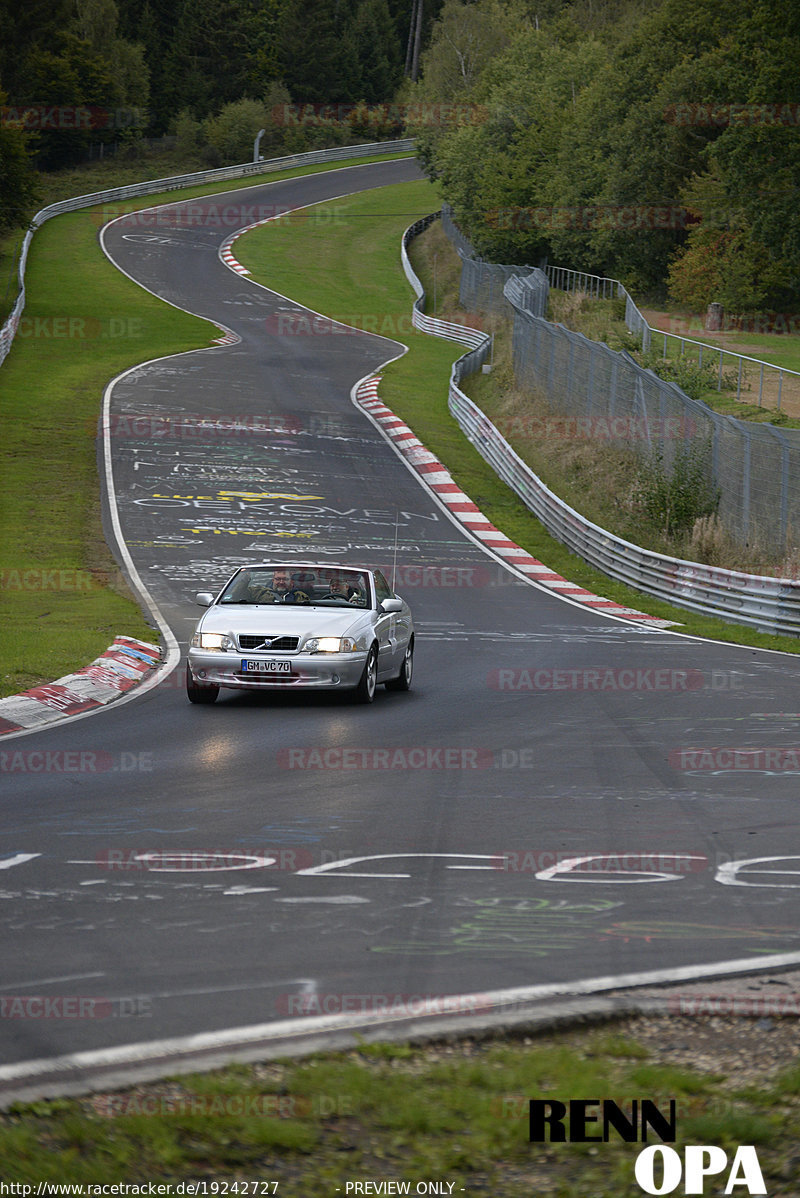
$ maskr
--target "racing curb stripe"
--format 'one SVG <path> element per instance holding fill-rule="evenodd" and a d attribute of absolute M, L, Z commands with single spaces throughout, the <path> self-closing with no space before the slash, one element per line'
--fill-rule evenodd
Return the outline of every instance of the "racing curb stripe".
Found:
<path fill-rule="evenodd" d="M 161 661 L 159 646 L 121 635 L 97 658 L 87 666 L 57 680 L 0 700 L 0 735 L 46 726 L 66 716 L 81 713 L 106 705 L 139 683 Z"/>
<path fill-rule="evenodd" d="M 419 440 L 413 432 L 377 395 L 381 376 L 375 375 L 362 381 L 355 393 L 356 402 L 365 410 L 408 461 L 424 482 L 446 506 L 456 520 L 488 549 L 542 586 L 592 608 L 654 628 L 672 627 L 674 622 L 632 609 L 593 593 L 561 576 L 536 559 L 496 528 L 454 481 L 445 467 Z"/>
<path fill-rule="evenodd" d="M 355 402 L 364 409 L 466 530 L 482 542 L 484 546 L 544 587 L 594 609 L 654 628 L 672 628 L 676 622 L 647 614 L 596 595 L 568 581 L 532 557 L 493 525 L 454 481 L 446 467 L 423 445 L 405 422 L 383 403 L 377 395 L 381 376 L 376 375 L 364 379 L 355 391 Z M 274 222 L 278 216 L 271 216 L 234 232 L 220 247 L 220 256 L 227 266 L 238 274 L 249 275 L 249 271 L 235 258 L 231 248 L 236 240 L 251 229 Z"/>

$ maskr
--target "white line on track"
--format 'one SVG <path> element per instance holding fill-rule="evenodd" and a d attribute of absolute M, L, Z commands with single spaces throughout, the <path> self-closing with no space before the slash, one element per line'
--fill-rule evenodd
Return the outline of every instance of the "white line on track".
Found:
<path fill-rule="evenodd" d="M 766 956 L 666 969 L 462 995 L 438 996 L 448 1017 L 438 1013 L 428 1016 L 379 1012 L 309 1016 L 79 1052 L 56 1057 L 35 1059 L 0 1066 L 0 1086 L 10 1090 L 14 1083 L 34 1085 L 38 1078 L 49 1094 L 61 1085 L 78 1082 L 85 1090 L 98 1088 L 104 1073 L 123 1070 L 131 1073 L 156 1066 L 160 1077 L 176 1069 L 184 1059 L 196 1067 L 200 1056 L 214 1056 L 217 1062 L 255 1057 L 269 1059 L 270 1046 L 286 1054 L 286 1041 L 291 1039 L 300 1050 L 305 1042 L 319 1049 L 321 1040 L 350 1032 L 354 1043 L 367 1032 L 380 1032 L 383 1039 L 406 1038 L 424 1023 L 430 1035 L 455 1026 L 463 1035 L 486 1026 L 485 1014 L 470 1019 L 470 1011 L 512 1016 L 519 1022 L 536 1017 L 535 1004 L 544 1000 L 586 998 L 620 990 L 795 967 L 800 963 L 800 952 Z"/>
<path fill-rule="evenodd" d="M 0 991 L 19 991 L 23 988 L 37 987 L 68 982 L 101 978 L 107 975 L 103 972 L 92 972 L 72 975 L 66 975 L 22 981 L 0 986 Z"/>

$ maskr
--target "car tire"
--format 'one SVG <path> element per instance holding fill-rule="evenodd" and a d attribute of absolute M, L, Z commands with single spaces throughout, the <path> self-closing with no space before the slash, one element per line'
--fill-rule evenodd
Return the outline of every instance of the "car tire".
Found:
<path fill-rule="evenodd" d="M 410 639 L 404 655 L 399 674 L 397 678 L 389 680 L 385 684 L 387 690 L 408 692 L 411 688 L 413 668 L 414 641 L 413 636 Z"/>
<path fill-rule="evenodd" d="M 373 643 L 369 651 L 362 674 L 353 696 L 356 703 L 370 703 L 374 701 L 377 685 L 377 674 L 378 656 L 376 647 Z"/>
<path fill-rule="evenodd" d="M 187 696 L 190 702 L 202 704 L 213 704 L 217 698 L 219 691 L 219 687 L 213 684 L 199 684 L 195 682 L 188 664 L 186 670 L 186 686 Z"/>

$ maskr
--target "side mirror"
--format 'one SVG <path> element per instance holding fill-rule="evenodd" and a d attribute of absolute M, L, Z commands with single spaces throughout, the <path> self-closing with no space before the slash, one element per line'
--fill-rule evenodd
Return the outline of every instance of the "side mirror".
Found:
<path fill-rule="evenodd" d="M 199 606 L 208 607 L 212 605 L 214 601 L 214 596 L 209 592 L 201 592 L 196 594 L 195 601 Z"/>
<path fill-rule="evenodd" d="M 403 608 L 402 600 L 398 598 L 389 598 L 382 601 L 380 605 L 382 611 L 388 614 L 401 612 Z"/>

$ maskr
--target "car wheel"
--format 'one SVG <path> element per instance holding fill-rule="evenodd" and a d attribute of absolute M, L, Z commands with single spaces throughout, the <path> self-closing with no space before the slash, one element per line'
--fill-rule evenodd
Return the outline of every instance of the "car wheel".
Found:
<path fill-rule="evenodd" d="M 195 682 L 188 664 L 186 670 L 186 690 L 189 701 L 193 703 L 208 704 L 214 703 L 217 698 L 219 691 L 219 687 L 212 684 L 199 684 Z"/>
<path fill-rule="evenodd" d="M 369 651 L 359 683 L 355 689 L 354 700 L 358 703 L 372 703 L 374 699 L 377 685 L 377 651 L 376 646 L 372 645 Z"/>
<path fill-rule="evenodd" d="M 409 691 L 411 686 L 413 667 L 414 642 L 412 637 L 409 641 L 403 660 L 398 677 L 386 682 L 386 689 L 394 691 Z"/>

